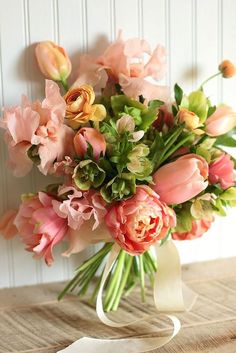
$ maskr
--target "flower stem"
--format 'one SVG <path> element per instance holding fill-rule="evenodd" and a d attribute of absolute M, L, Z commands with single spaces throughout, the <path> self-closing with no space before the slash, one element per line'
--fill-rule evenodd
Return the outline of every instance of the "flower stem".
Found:
<path fill-rule="evenodd" d="M 220 75 L 222 75 L 221 71 L 220 71 L 215 74 L 211 76 L 204 81 L 202 81 L 204 82 L 200 85 L 199 90 L 202 90 L 204 85 L 211 80 L 216 77 Z"/>
<path fill-rule="evenodd" d="M 140 277 L 141 293 L 141 299 L 143 303 L 145 300 L 145 275 L 144 270 L 143 255 L 139 255 L 139 261 L 140 269 L 139 267 L 140 272 L 139 273 Z"/>
<path fill-rule="evenodd" d="M 112 281 L 114 279 L 115 284 L 111 295 L 107 300 L 107 305 L 105 305 L 106 312 L 107 311 L 109 311 L 113 309 L 113 306 L 117 296 L 117 294 L 120 284 L 122 277 L 123 270 L 125 258 L 126 253 L 124 252 L 126 251 L 121 250 L 119 255 L 116 268 L 114 273 L 112 277 Z"/>
<path fill-rule="evenodd" d="M 67 92 L 69 88 L 68 85 L 67 80 L 65 79 L 61 79 L 61 81 L 60 81 L 65 91 L 66 92 Z"/>
<path fill-rule="evenodd" d="M 133 260 L 133 257 L 130 255 L 126 254 L 126 257 L 127 261 L 125 266 L 125 270 L 123 274 L 122 280 L 117 293 L 116 298 L 114 302 L 113 309 L 114 311 L 117 310 L 118 307 L 120 302 L 123 291 L 126 285 L 127 281 L 129 275 Z"/>

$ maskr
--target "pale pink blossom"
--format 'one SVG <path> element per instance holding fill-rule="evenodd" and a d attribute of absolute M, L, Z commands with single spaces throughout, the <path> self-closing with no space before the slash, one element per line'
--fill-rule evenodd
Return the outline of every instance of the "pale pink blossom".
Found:
<path fill-rule="evenodd" d="M 208 185 L 207 176 L 208 178 L 208 165 L 205 159 L 198 155 L 194 154 L 188 154 L 179 158 L 175 161 L 167 164 L 163 166 L 156 171 L 153 176 L 153 180 L 155 184 L 151 187 L 159 194 L 161 200 L 169 204 L 178 204 L 182 203 L 191 199 L 197 195 L 204 190 L 205 190 Z"/>
<path fill-rule="evenodd" d="M 211 184 L 215 184 L 219 183 L 220 184 L 222 189 L 224 190 L 230 187 L 235 185 L 236 179 L 236 175 L 234 169 L 234 162 L 231 160 L 229 155 L 224 153 L 222 155 L 209 165 L 209 181 Z"/>
<path fill-rule="evenodd" d="M 97 130 L 93 128 L 89 127 L 84 127 L 79 130 L 76 134 L 74 138 L 74 146 L 76 154 L 82 158 L 84 158 L 85 155 L 90 144 L 92 146 L 93 152 L 93 156 L 95 160 L 98 160 L 101 155 L 104 156 L 106 149 L 106 142 L 104 136 Z"/>
<path fill-rule="evenodd" d="M 213 216 L 211 220 L 204 219 L 198 220 L 193 220 L 192 223 L 192 227 L 190 231 L 186 232 L 176 232 L 172 233 L 172 238 L 175 240 L 190 240 L 198 238 L 208 231 L 211 226 L 214 220 Z"/>
<path fill-rule="evenodd" d="M 17 234 L 17 230 L 14 224 L 15 216 L 16 218 L 17 211 L 13 209 L 9 209 L 0 219 L 0 233 L 5 239 L 9 239 L 16 235 Z"/>
<path fill-rule="evenodd" d="M 58 190 L 59 196 L 67 193 L 67 199 L 62 202 L 57 201 L 53 201 L 53 205 L 55 210 L 59 216 L 67 220 L 69 227 L 75 230 L 79 230 L 83 223 L 91 219 L 94 219 L 94 224 L 92 230 L 96 229 L 101 222 L 102 222 L 107 211 L 106 212 L 105 202 L 99 193 L 93 190 L 87 192 L 83 192 L 76 189 L 72 186 L 63 186 Z"/>
<path fill-rule="evenodd" d="M 174 211 L 164 203 L 160 201 L 159 197 L 150 187 L 142 185 L 137 187 L 135 195 L 126 200 L 118 202 L 111 206 L 105 218 L 107 226 L 113 238 L 124 250 L 133 255 L 141 254 L 148 250 L 151 245 L 159 240 L 163 239 L 167 234 L 170 228 L 175 226 L 176 219 Z"/>
<path fill-rule="evenodd" d="M 33 164 L 28 155 L 29 149 L 34 145 L 34 152 L 39 158 L 39 169 L 44 174 L 50 173 L 53 167 L 54 161 L 62 161 L 66 155 L 71 156 L 73 153 L 73 143 L 74 131 L 64 124 L 63 125 L 65 110 L 65 102 L 60 94 L 58 85 L 51 81 L 47 80 L 45 89 L 46 97 L 41 104 L 39 101 L 30 103 L 26 97 L 23 97 L 21 106 L 4 110 L 4 117 L 1 126 L 6 130 L 5 139 L 8 147 L 9 159 L 8 163 L 15 176 L 23 176 L 29 172 Z"/>
<path fill-rule="evenodd" d="M 51 265 L 53 261 L 53 256 L 52 251 L 55 246 L 64 239 L 68 230 L 67 220 L 58 216 L 53 207 L 53 203 L 54 199 L 45 193 L 40 191 L 37 195 L 25 198 L 20 206 L 19 211 L 16 216 L 14 223 L 22 240 L 26 245 L 26 250 L 34 253 L 35 257 L 38 258 L 44 257 L 45 261 L 48 265 Z"/>
<path fill-rule="evenodd" d="M 216 110 L 205 122 L 206 126 L 205 130 L 208 135 L 211 136 L 217 136 L 222 135 L 228 132 L 233 129 L 236 125 L 236 112 L 233 111 L 231 107 L 225 106 L 219 106 Z"/>
<path fill-rule="evenodd" d="M 142 139 L 144 135 L 144 131 L 143 130 L 135 131 L 135 123 L 133 117 L 127 114 L 126 114 L 121 117 L 121 118 L 117 120 L 116 124 L 117 132 L 120 134 L 124 134 L 122 133 L 128 132 L 130 133 L 129 140 L 131 142 L 137 142 L 141 139 Z"/>
<path fill-rule="evenodd" d="M 119 31 L 118 37 L 114 43 L 110 44 L 103 54 L 96 59 L 93 58 L 87 55 L 81 58 L 80 65 L 79 74 L 78 78 L 73 86 L 77 86 L 83 84 L 88 83 L 95 86 L 102 78 L 102 70 L 105 70 L 107 74 L 106 80 L 109 87 L 111 83 L 119 83 L 121 86 L 125 94 L 133 98 L 137 99 L 139 95 L 142 95 L 146 101 L 153 99 L 167 100 L 169 97 L 169 89 L 164 86 L 159 86 L 146 80 L 147 77 L 152 78 L 154 80 L 159 80 L 164 77 L 166 66 L 166 52 L 164 47 L 159 45 L 152 51 L 149 44 L 144 40 L 136 38 L 125 41 L 122 37 L 122 32 Z"/>

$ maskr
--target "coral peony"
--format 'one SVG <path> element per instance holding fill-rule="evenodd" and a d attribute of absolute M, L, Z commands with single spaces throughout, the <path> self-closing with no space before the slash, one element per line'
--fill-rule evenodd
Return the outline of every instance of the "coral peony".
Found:
<path fill-rule="evenodd" d="M 60 242 L 65 236 L 68 230 L 68 227 L 66 219 L 59 217 L 53 207 L 53 201 L 54 199 L 43 192 L 40 192 L 36 195 L 30 196 L 24 199 L 16 216 L 14 223 L 22 240 L 26 245 L 26 250 L 34 253 L 36 258 L 44 257 L 46 264 L 51 265 L 53 261 L 52 251 L 54 246 Z"/>
<path fill-rule="evenodd" d="M 164 238 L 170 228 L 175 226 L 175 222 L 176 220 L 174 211 L 159 200 L 159 197 L 150 187 L 142 185 L 137 187 L 135 195 L 129 199 L 117 203 L 112 205 L 105 218 L 106 224 L 113 238 L 124 250 L 133 255 L 141 254 L 147 250 L 155 242 Z"/>

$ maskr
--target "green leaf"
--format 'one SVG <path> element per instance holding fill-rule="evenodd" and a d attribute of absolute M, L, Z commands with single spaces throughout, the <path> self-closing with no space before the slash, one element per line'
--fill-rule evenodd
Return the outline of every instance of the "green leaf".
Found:
<path fill-rule="evenodd" d="M 164 102 L 159 100 L 151 100 L 150 102 L 149 100 L 148 107 L 151 109 L 157 109 L 161 106 L 164 105 Z"/>
<path fill-rule="evenodd" d="M 192 228 L 192 217 L 189 209 L 182 209 L 181 211 L 177 213 L 177 225 L 175 229 L 176 232 L 187 232 L 191 230 Z"/>
<path fill-rule="evenodd" d="M 156 119 L 157 117 L 157 110 L 155 109 L 149 109 L 147 110 L 142 112 L 141 117 L 142 121 L 140 125 L 139 126 L 140 129 L 146 131 L 150 126 Z"/>
<path fill-rule="evenodd" d="M 206 120 L 208 111 L 208 100 L 204 92 L 199 91 L 195 91 L 190 94 L 188 98 L 189 102 L 189 107 L 188 109 L 196 114 L 200 119 L 201 123 L 202 123 Z"/>
<path fill-rule="evenodd" d="M 176 116 L 178 112 L 178 110 L 175 105 L 172 105 L 172 112 L 174 116 Z"/>
<path fill-rule="evenodd" d="M 231 137 L 231 133 L 227 133 L 227 134 L 219 136 L 216 140 L 215 143 L 215 145 L 218 145 L 230 147 L 236 147 L 236 140 L 232 135 Z"/>
<path fill-rule="evenodd" d="M 210 106 L 208 110 L 207 117 L 207 118 L 211 116 L 216 110 L 216 106 Z"/>
<path fill-rule="evenodd" d="M 220 199 L 222 200 L 229 201 L 236 201 L 236 187 L 231 187 L 225 191 L 220 195 Z"/>
<path fill-rule="evenodd" d="M 113 111 L 116 116 L 119 116 L 119 113 L 121 113 L 125 111 L 125 106 L 130 107 L 136 108 L 140 110 L 145 110 L 146 108 L 147 107 L 143 104 L 139 102 L 124 95 L 117 95 L 111 97 L 111 106 Z"/>
<path fill-rule="evenodd" d="M 174 87 L 174 89 L 175 99 L 178 106 L 180 105 L 183 97 L 183 91 L 180 86 L 178 86 L 177 82 Z"/>

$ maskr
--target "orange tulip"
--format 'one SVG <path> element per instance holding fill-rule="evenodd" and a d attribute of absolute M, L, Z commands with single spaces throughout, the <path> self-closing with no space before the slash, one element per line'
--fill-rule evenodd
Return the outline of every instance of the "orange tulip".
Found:
<path fill-rule="evenodd" d="M 71 72 L 71 63 L 69 58 L 67 54 L 63 48 L 50 41 L 41 42 L 36 46 L 35 51 L 38 64 L 41 71 L 46 77 L 56 81 L 60 81 L 65 82 Z"/>

